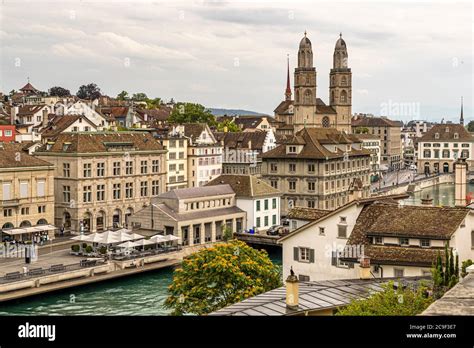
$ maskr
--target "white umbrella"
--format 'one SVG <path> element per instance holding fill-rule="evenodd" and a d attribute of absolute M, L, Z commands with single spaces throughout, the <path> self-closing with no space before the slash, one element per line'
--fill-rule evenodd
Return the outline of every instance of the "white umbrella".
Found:
<path fill-rule="evenodd" d="M 116 234 L 112 233 L 103 233 L 102 235 L 101 233 L 102 240 L 98 243 L 103 244 L 111 244 L 120 243 L 121 241 Z"/>
<path fill-rule="evenodd" d="M 155 244 L 156 243 L 150 240 L 142 239 L 133 243 L 137 244 L 135 245 L 138 246 L 143 246 Z"/>
<path fill-rule="evenodd" d="M 158 234 L 153 236 L 148 240 L 155 242 L 153 243 L 163 243 L 167 241 L 168 241 L 165 237 L 165 236 Z"/>
<path fill-rule="evenodd" d="M 137 240 L 146 238 L 145 237 L 145 236 L 135 233 L 128 234 L 128 232 L 126 235 L 131 237 L 132 240 Z"/>
<path fill-rule="evenodd" d="M 117 233 L 130 233 L 133 231 L 125 228 L 121 228 L 121 229 L 114 231 Z"/>
<path fill-rule="evenodd" d="M 127 242 L 122 243 L 118 245 L 117 246 L 117 247 L 124 248 L 131 248 L 139 246 L 137 243 L 131 241 L 127 241 Z"/>
<path fill-rule="evenodd" d="M 82 234 L 71 238 L 72 240 L 83 241 L 89 241 L 89 236 L 87 236 Z"/>
<path fill-rule="evenodd" d="M 102 241 L 103 237 L 102 238 L 101 234 L 95 233 L 88 235 L 86 240 L 84 240 L 90 242 L 95 243 L 100 243 Z"/>
<path fill-rule="evenodd" d="M 168 241 L 172 241 L 179 240 L 180 238 L 176 236 L 170 234 L 168 235 L 163 236 L 163 240 Z"/>

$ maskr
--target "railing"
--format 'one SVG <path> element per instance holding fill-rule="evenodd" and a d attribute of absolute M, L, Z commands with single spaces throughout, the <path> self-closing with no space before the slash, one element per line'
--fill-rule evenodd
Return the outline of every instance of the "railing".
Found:
<path fill-rule="evenodd" d="M 26 280 L 43 276 L 51 275 L 61 273 L 87 268 L 94 267 L 101 264 L 104 264 L 105 260 L 83 260 L 76 264 L 65 265 L 61 264 L 52 265 L 48 268 L 33 268 L 24 273 L 18 272 L 20 271 L 8 273 L 4 276 L 0 278 L 0 284 L 4 284 L 13 282 Z"/>
<path fill-rule="evenodd" d="M 181 250 L 183 248 L 180 246 L 174 246 L 176 247 L 171 247 L 163 249 L 151 249 L 147 251 L 137 252 L 139 253 L 133 253 L 129 255 L 117 254 L 112 254 L 111 259 L 114 260 L 121 261 L 126 260 L 130 260 L 144 257 L 168 253 Z"/>

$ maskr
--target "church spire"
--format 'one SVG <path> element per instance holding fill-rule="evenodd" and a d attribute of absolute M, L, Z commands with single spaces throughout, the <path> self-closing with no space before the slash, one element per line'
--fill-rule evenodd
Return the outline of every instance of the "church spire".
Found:
<path fill-rule="evenodd" d="M 464 125 L 463 109 L 463 98 L 461 95 L 461 109 L 460 120 L 460 124 L 463 125 Z"/>
<path fill-rule="evenodd" d="M 285 93 L 285 99 L 286 101 L 290 101 L 291 99 L 292 91 L 291 93 L 290 80 L 289 63 L 289 56 L 287 53 L 287 81 Z"/>

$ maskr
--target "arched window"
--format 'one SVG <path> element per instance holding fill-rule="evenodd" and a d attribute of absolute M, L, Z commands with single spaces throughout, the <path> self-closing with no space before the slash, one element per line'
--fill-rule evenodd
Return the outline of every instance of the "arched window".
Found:
<path fill-rule="evenodd" d="M 448 173 L 449 171 L 449 164 L 445 162 L 443 165 L 443 171 L 444 173 Z"/>
<path fill-rule="evenodd" d="M 341 79 L 341 85 L 343 86 L 347 86 L 347 80 L 346 76 L 343 76 Z"/>
<path fill-rule="evenodd" d="M 322 123 L 322 127 L 327 128 L 331 127 L 330 126 L 330 122 L 329 117 L 325 116 L 324 118 L 323 116 Z"/>
<path fill-rule="evenodd" d="M 47 225 L 48 223 L 46 219 L 41 219 L 37 221 L 37 225 Z"/>
<path fill-rule="evenodd" d="M 343 103 L 347 102 L 347 92 L 344 90 L 343 90 L 340 95 L 340 102 Z"/>
<path fill-rule="evenodd" d="M 296 103 L 299 103 L 300 101 L 299 94 L 299 90 L 296 90 L 295 95 L 295 99 Z"/>
<path fill-rule="evenodd" d="M 2 226 L 2 229 L 6 229 L 13 228 L 14 226 L 12 223 L 8 222 L 6 223 Z"/>
<path fill-rule="evenodd" d="M 22 222 L 21 223 L 19 227 L 21 228 L 22 227 L 29 227 L 33 226 L 30 224 L 32 223 L 26 220 Z"/>
<path fill-rule="evenodd" d="M 312 94 L 311 89 L 310 91 L 309 89 L 305 91 L 304 96 L 304 104 L 311 104 Z"/>

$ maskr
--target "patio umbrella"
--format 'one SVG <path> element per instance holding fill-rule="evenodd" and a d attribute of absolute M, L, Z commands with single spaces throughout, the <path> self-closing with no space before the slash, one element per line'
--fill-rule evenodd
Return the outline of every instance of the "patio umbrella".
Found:
<path fill-rule="evenodd" d="M 176 236 L 172 235 L 165 235 L 164 237 L 163 235 L 163 240 L 168 241 L 172 241 L 179 240 L 180 238 Z"/>
<path fill-rule="evenodd" d="M 120 243 L 121 241 L 117 235 L 113 233 L 103 233 L 101 236 L 102 238 L 100 242 L 98 243 L 103 244 L 111 245 L 110 244 Z"/>
<path fill-rule="evenodd" d="M 155 244 L 155 242 L 150 240 L 142 239 L 133 243 L 137 244 L 135 245 L 137 246 L 141 246 L 143 249 L 144 251 L 144 247 L 147 245 L 151 245 Z"/>
<path fill-rule="evenodd" d="M 138 244 L 137 246 L 137 243 L 131 241 L 127 241 L 118 245 L 117 246 L 117 247 L 124 248 L 133 248 L 139 246 Z"/>
<path fill-rule="evenodd" d="M 117 233 L 130 233 L 133 231 L 125 228 L 121 228 L 121 229 L 114 231 Z"/>
<path fill-rule="evenodd" d="M 158 234 L 153 236 L 148 240 L 155 242 L 153 243 L 163 243 L 168 241 L 165 237 L 165 236 Z"/>
<path fill-rule="evenodd" d="M 82 234 L 71 238 L 72 240 L 83 241 L 89 241 L 89 236 L 87 236 Z"/>
<path fill-rule="evenodd" d="M 84 236 L 87 238 L 83 240 L 85 241 L 93 243 L 99 243 L 102 239 L 101 235 L 97 233 L 94 233 L 87 236 Z"/>

